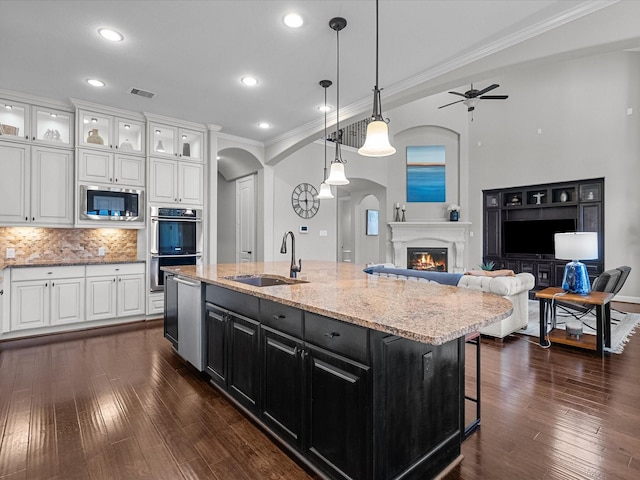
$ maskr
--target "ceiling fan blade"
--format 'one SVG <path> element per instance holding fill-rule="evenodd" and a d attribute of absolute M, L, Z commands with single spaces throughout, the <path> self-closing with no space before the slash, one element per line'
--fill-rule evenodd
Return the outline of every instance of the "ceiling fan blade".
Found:
<path fill-rule="evenodd" d="M 508 97 L 508 95 L 486 95 L 479 98 L 484 99 L 507 99 Z"/>
<path fill-rule="evenodd" d="M 463 102 L 466 100 L 459 100 L 454 102 L 438 107 L 439 109 L 441 108 L 448 107 L 448 106 Z"/>
<path fill-rule="evenodd" d="M 452 91 L 448 92 L 448 93 L 456 95 L 462 96 L 466 98 L 466 94 L 461 93 L 453 91 Z"/>
<path fill-rule="evenodd" d="M 497 84 L 493 84 L 489 86 L 480 91 L 475 95 L 478 96 L 482 95 L 494 89 L 499 87 L 499 85 Z"/>

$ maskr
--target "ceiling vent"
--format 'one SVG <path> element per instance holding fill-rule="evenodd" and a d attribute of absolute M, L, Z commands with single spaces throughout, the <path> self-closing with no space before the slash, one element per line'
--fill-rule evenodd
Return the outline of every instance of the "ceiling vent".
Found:
<path fill-rule="evenodd" d="M 155 93 L 133 87 L 128 90 L 130 94 L 143 97 L 145 98 L 152 99 L 157 94 Z"/>

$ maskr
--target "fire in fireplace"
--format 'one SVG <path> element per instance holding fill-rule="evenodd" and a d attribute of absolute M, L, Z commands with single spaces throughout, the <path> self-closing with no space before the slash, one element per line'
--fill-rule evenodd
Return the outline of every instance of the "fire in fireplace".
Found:
<path fill-rule="evenodd" d="M 422 247 L 418 248 L 407 248 L 407 268 L 412 269 L 428 271 L 448 272 L 448 267 L 447 262 L 448 252 L 448 248 L 429 248 Z"/>

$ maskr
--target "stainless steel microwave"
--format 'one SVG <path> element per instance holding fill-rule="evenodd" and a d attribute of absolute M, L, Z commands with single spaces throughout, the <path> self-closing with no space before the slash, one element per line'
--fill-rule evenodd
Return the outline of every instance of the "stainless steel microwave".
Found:
<path fill-rule="evenodd" d="M 144 223 L 144 190 L 115 187 L 80 185 L 80 209 L 79 216 L 81 220 L 91 220 L 121 222 L 133 222 Z"/>

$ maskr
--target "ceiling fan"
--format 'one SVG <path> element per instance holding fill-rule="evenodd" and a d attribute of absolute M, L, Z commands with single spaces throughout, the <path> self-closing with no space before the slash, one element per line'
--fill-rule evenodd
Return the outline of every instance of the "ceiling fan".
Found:
<path fill-rule="evenodd" d="M 508 95 L 484 95 L 500 86 L 497 84 L 493 84 L 481 90 L 474 89 L 472 83 L 470 90 L 463 93 L 452 91 L 448 92 L 448 93 L 464 97 L 465 98 L 439 107 L 437 108 L 442 108 L 462 102 L 467 106 L 468 112 L 472 112 L 480 100 L 481 99 L 488 99 L 503 100 L 508 98 Z"/>

